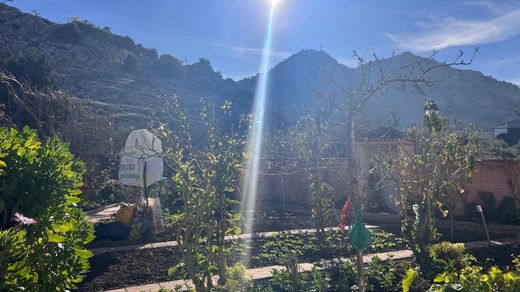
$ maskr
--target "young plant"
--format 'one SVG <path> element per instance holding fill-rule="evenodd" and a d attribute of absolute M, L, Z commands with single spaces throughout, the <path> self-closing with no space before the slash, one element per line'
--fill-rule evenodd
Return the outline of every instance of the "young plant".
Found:
<path fill-rule="evenodd" d="M 424 276 L 430 280 L 433 276 L 433 258 L 430 252 L 430 246 L 436 237 L 434 225 L 435 209 L 440 210 L 445 216 L 447 212 L 445 205 L 452 192 L 462 193 L 464 192 L 459 183 L 464 176 L 471 177 L 475 162 L 475 155 L 478 149 L 474 133 L 469 130 L 463 134 L 448 127 L 446 118 L 440 114 L 432 100 L 426 100 L 426 114 L 423 121 L 424 128 L 420 129 L 415 127 L 408 132 L 409 137 L 413 142 L 413 150 L 402 146 L 396 163 L 390 158 L 385 161 L 385 168 L 396 181 L 399 189 L 399 203 L 403 237 L 412 250 Z"/>
<path fill-rule="evenodd" d="M 231 103 L 225 102 L 218 111 L 211 102 L 204 103 L 200 115 L 203 131 L 196 131 L 188 121 L 187 115 L 181 110 L 178 102 L 175 98 L 172 104 L 166 107 L 174 116 L 176 128 L 165 119 L 155 131 L 158 137 L 163 141 L 164 159 L 173 172 L 174 193 L 182 206 L 174 215 L 175 233 L 187 275 L 192 281 L 197 291 L 209 291 L 212 287 L 211 275 L 218 273 L 222 285 L 226 280 L 226 261 L 225 236 L 241 233 L 237 223 L 241 219 L 236 209 L 236 202 L 231 196 L 235 191 L 240 170 L 244 141 L 244 128 L 231 122 Z M 198 139 L 197 144 L 192 143 L 195 135 Z"/>

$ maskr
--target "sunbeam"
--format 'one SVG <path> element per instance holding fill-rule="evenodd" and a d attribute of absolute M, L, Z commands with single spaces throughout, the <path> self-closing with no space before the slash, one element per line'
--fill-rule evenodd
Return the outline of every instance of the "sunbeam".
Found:
<path fill-rule="evenodd" d="M 254 216 L 256 208 L 256 204 L 259 174 L 259 166 L 261 153 L 265 119 L 265 109 L 268 87 L 268 73 L 270 66 L 272 34 L 273 23 L 275 8 L 277 0 L 271 0 L 271 4 L 267 30 L 264 42 L 263 50 L 255 96 L 252 125 L 250 130 L 248 144 L 246 166 L 247 171 L 243 180 L 243 193 L 241 203 L 241 213 L 245 220 L 245 224 L 244 233 L 252 233 L 254 229 Z M 250 255 L 247 250 L 242 262 L 247 266 L 249 263 Z"/>

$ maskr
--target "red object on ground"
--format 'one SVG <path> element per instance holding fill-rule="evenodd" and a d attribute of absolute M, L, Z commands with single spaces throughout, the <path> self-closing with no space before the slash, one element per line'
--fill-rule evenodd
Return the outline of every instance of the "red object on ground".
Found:
<path fill-rule="evenodd" d="M 347 220 L 347 210 L 350 206 L 350 196 L 346 201 L 341 210 L 341 218 L 339 228 L 342 231 L 344 231 L 346 226 Z"/>

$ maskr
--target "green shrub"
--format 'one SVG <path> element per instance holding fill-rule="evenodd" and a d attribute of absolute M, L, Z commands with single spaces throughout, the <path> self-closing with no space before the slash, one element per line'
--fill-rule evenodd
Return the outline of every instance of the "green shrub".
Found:
<path fill-rule="evenodd" d="M 131 38 L 128 36 L 123 36 L 125 37 L 114 35 L 113 36 L 114 40 L 114 44 L 119 47 L 124 49 L 131 50 L 135 48 L 135 43 L 132 38 Z"/>
<path fill-rule="evenodd" d="M 25 127 L 22 131 L 5 128 L 0 128 L 0 184 L 2 188 L 0 192 L 0 229 L 7 229 L 6 233 L 2 233 L 2 240 L 7 246 L 8 256 L 14 255 L 11 244 L 21 245 L 22 239 L 17 238 L 16 242 L 11 239 L 9 234 L 16 228 L 10 220 L 16 212 L 21 213 L 37 220 L 37 224 L 27 226 L 27 232 L 24 241 L 29 254 L 23 264 L 28 266 L 27 273 L 35 276 L 27 289 L 37 291 L 64 291 L 75 287 L 83 278 L 89 267 L 88 258 L 93 255 L 83 247 L 94 238 L 92 224 L 86 220 L 85 214 L 77 208 L 84 169 L 83 163 L 76 161 L 68 149 L 68 145 L 57 138 L 52 138 L 42 144 L 36 136 L 36 132 Z M 11 273 L 1 274 L 0 283 L 12 277 Z"/>
<path fill-rule="evenodd" d="M 245 266 L 240 263 L 238 263 L 233 266 L 227 268 L 226 273 L 226 280 L 223 286 L 218 288 L 217 291 L 227 292 L 242 291 L 249 291 L 252 287 L 252 281 L 248 274 L 247 274 Z"/>
<path fill-rule="evenodd" d="M 464 245 L 463 243 L 458 243 L 442 242 L 435 244 L 431 245 L 430 249 L 430 253 L 434 261 L 435 268 L 437 272 L 445 271 L 452 272 L 459 270 L 468 264 L 472 257 L 470 255 L 466 255 Z"/>
<path fill-rule="evenodd" d="M 139 68 L 139 62 L 136 56 L 132 54 L 128 54 L 124 61 L 122 69 L 128 72 L 136 72 Z"/>
<path fill-rule="evenodd" d="M 435 259 L 447 260 L 452 261 L 461 261 L 464 256 L 464 250 L 465 252 L 464 244 L 462 243 L 440 242 L 442 243 L 434 244 L 430 247 L 430 251 Z"/>
<path fill-rule="evenodd" d="M 520 210 L 517 206 L 517 200 L 512 197 L 504 197 L 500 203 L 497 209 L 498 222 L 505 224 L 510 224 L 515 225 L 520 224 Z"/>
<path fill-rule="evenodd" d="M 10 53 L 6 59 L 2 62 L 0 62 L 0 68 L 9 72 L 20 81 L 24 81 L 37 88 L 54 87 L 54 82 L 51 68 L 47 61 L 46 57 L 31 50 L 18 55 Z"/>
<path fill-rule="evenodd" d="M 160 56 L 155 65 L 156 70 L 159 75 L 165 78 L 178 78 L 182 77 L 183 73 L 182 62 L 170 55 L 166 54 Z"/>
<path fill-rule="evenodd" d="M 469 292 L 478 291 L 502 291 L 509 292 L 520 291 L 520 275 L 519 271 L 504 272 L 496 267 L 491 267 L 487 273 L 482 272 L 484 268 L 477 266 L 470 266 L 462 269 L 460 272 L 446 273 L 439 274 L 435 277 L 434 282 L 431 286 L 429 291 L 435 292 L 448 291 L 465 291 Z"/>

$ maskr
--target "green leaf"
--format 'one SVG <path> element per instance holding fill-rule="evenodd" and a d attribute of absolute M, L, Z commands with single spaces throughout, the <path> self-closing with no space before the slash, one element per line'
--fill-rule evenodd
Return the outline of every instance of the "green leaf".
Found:
<path fill-rule="evenodd" d="M 64 224 L 58 225 L 56 224 L 52 224 L 51 226 L 54 231 L 61 232 L 67 232 L 71 230 L 71 226 L 68 224 Z"/>
<path fill-rule="evenodd" d="M 174 267 L 170 267 L 169 269 L 168 267 L 167 273 L 168 271 L 168 276 L 171 277 L 172 277 L 175 272 L 176 272 L 176 268 Z"/>
<path fill-rule="evenodd" d="M 81 257 L 87 259 L 93 256 L 94 254 L 90 251 L 86 249 L 83 249 L 78 248 L 74 249 L 76 254 Z"/>
<path fill-rule="evenodd" d="M 440 283 L 444 282 L 444 281 L 446 277 L 446 273 L 441 273 L 443 274 L 438 274 L 434 279 L 434 283 Z"/>
<path fill-rule="evenodd" d="M 64 242 L 65 238 L 64 237 L 49 230 L 47 230 L 47 235 L 50 242 L 56 243 L 60 243 Z"/>
<path fill-rule="evenodd" d="M 72 204 L 76 204 L 80 202 L 81 200 L 80 198 L 75 196 L 69 196 L 71 195 L 67 196 L 66 195 L 66 199 L 68 203 Z"/>
<path fill-rule="evenodd" d="M 403 279 L 402 284 L 403 292 L 408 292 L 413 281 L 417 275 L 417 271 L 413 269 L 409 268 L 411 269 L 408 269 L 404 278 Z"/>

